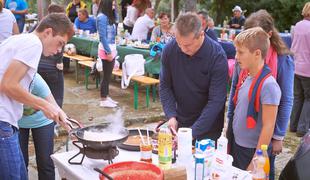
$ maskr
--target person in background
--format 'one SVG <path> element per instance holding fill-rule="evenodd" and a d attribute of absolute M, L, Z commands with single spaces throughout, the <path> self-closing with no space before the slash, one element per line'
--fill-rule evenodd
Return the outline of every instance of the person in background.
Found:
<path fill-rule="evenodd" d="M 133 0 L 132 4 L 131 5 L 127 7 L 127 12 L 126 16 L 123 21 L 123 26 L 125 31 L 126 30 L 131 34 L 132 34 L 133 28 L 135 23 L 138 18 L 144 14 L 145 9 L 149 7 L 149 3 L 144 0 Z"/>
<path fill-rule="evenodd" d="M 79 9 L 83 9 L 87 8 L 87 6 L 85 2 L 81 0 L 71 0 L 73 1 L 69 3 L 66 8 L 66 15 L 68 16 L 72 23 L 74 23 L 75 19 L 78 17 L 78 13 Z"/>
<path fill-rule="evenodd" d="M 73 1 L 69 3 L 66 8 L 66 14 L 69 18 L 72 23 L 74 23 L 75 19 L 78 17 L 78 13 L 79 9 L 83 9 L 87 8 L 87 6 L 85 2 L 81 0 L 71 0 Z M 66 73 L 72 73 L 75 71 L 71 70 L 70 69 L 70 60 L 71 59 L 63 57 L 63 72 Z"/>
<path fill-rule="evenodd" d="M 0 25 L 1 23 L 0 30 L 0 43 L 12 35 L 17 34 L 19 34 L 19 31 L 17 23 L 15 18 L 13 14 L 10 10 L 4 8 L 4 5 L 2 0 L 0 0 Z"/>
<path fill-rule="evenodd" d="M 302 12 L 304 19 L 297 23 L 292 34 L 292 45 L 291 50 L 294 54 L 295 71 L 294 80 L 294 103 L 291 117 L 290 128 L 290 132 L 295 132 L 298 137 L 304 136 L 308 131 L 310 124 L 310 113 L 309 115 L 310 109 L 310 43 L 309 45 L 310 39 L 310 2 L 307 2 L 304 6 Z"/>
<path fill-rule="evenodd" d="M 151 31 L 155 25 L 154 22 L 154 17 L 155 13 L 153 9 L 151 8 L 147 8 L 145 11 L 145 15 L 142 16 L 138 18 L 134 25 L 132 33 L 131 39 L 136 40 L 141 40 L 139 41 L 145 40 L 149 40 L 148 35 Z"/>
<path fill-rule="evenodd" d="M 151 41 L 155 42 L 156 41 L 161 41 L 165 43 L 166 43 L 174 36 L 172 25 L 170 22 L 170 16 L 166 13 L 162 12 L 158 17 L 160 21 L 160 25 L 157 26 L 153 29 L 151 37 Z"/>
<path fill-rule="evenodd" d="M 245 22 L 245 18 L 242 14 L 242 10 L 240 6 L 236 6 L 232 9 L 233 15 L 233 17 L 231 19 L 228 24 L 230 28 L 239 29 L 241 29 Z"/>
<path fill-rule="evenodd" d="M 113 10 L 115 6 L 114 7 L 115 0 L 101 0 L 99 4 L 98 13 L 97 20 L 96 18 L 97 24 L 97 28 L 99 36 L 98 57 L 102 60 L 103 70 L 104 75 L 100 85 L 100 106 L 102 107 L 113 108 L 117 106 L 118 102 L 114 101 L 113 99 L 109 97 L 109 85 L 111 78 L 113 67 L 114 69 L 115 58 L 117 54 L 115 41 L 116 31 L 115 18 L 115 14 Z"/>
<path fill-rule="evenodd" d="M 64 85 L 63 64 L 63 50 L 52 56 L 46 56 L 42 54 L 41 57 L 38 68 L 38 72 L 48 85 L 54 98 L 56 101 L 59 107 L 62 107 L 63 103 L 64 93 Z M 50 4 L 48 8 L 48 14 L 55 13 L 65 13 L 65 11 L 63 7 L 59 5 L 54 4 Z"/>
<path fill-rule="evenodd" d="M 29 134 L 31 130 L 31 132 L 35 149 L 35 153 L 38 172 L 38 180 L 55 180 L 55 170 L 53 162 L 50 156 L 53 152 L 54 148 L 54 122 L 46 117 L 42 111 L 36 110 L 28 106 L 24 106 L 24 110 L 22 118 L 18 121 L 19 131 L 19 141 L 21 149 L 25 163 L 27 169 L 29 160 L 28 152 Z M 39 74 L 36 74 L 33 80 L 31 93 L 36 96 L 44 99 L 50 102 L 56 103 L 54 98 L 47 84 Z"/>
<path fill-rule="evenodd" d="M 203 11 L 199 11 L 198 14 L 199 17 L 201 21 L 202 25 L 202 27 L 205 33 L 212 39 L 217 42 L 218 41 L 215 31 L 211 28 L 209 28 L 208 23 L 208 19 L 209 17 L 207 12 Z"/>
<path fill-rule="evenodd" d="M 26 1 L 24 0 L 7 0 L 5 4 L 6 9 L 12 10 L 11 11 L 14 15 L 16 19 L 20 34 L 21 33 L 22 33 L 24 29 L 25 21 L 25 14 L 29 13 L 28 12 L 28 5 Z"/>
<path fill-rule="evenodd" d="M 213 18 L 212 17 L 211 19 L 210 15 L 208 18 L 207 25 L 209 29 L 214 29 L 214 25 L 215 27 L 214 22 Z"/>
<path fill-rule="evenodd" d="M 280 103 L 278 109 L 277 117 L 274 131 L 272 139 L 268 150 L 270 161 L 270 174 L 269 178 L 272 180 L 274 179 L 275 156 L 282 152 L 283 142 L 290 117 L 293 104 L 293 92 L 294 70 L 294 63 L 289 51 L 287 47 L 279 35 L 278 31 L 275 27 L 274 21 L 271 15 L 265 10 L 260 10 L 253 13 L 245 20 L 244 29 L 247 29 L 258 26 L 264 29 L 265 32 L 269 34 L 270 38 L 270 47 L 268 51 L 264 62 L 268 65 L 272 72 L 273 77 L 275 78 L 281 90 L 281 96 Z M 235 92 L 237 84 L 242 81 L 240 73 L 240 66 L 236 63 L 233 74 L 231 88 L 228 105 L 228 111 L 227 113 L 228 119 L 230 122 L 234 115 L 233 97 L 235 96 Z"/>
<path fill-rule="evenodd" d="M 54 101 L 49 101 L 35 96 L 30 93 L 30 88 L 40 60 L 42 52 L 45 56 L 50 56 L 60 52 L 63 47 L 74 34 L 74 30 L 71 22 L 65 14 L 57 13 L 52 13 L 43 18 L 34 32 L 9 37 L 4 43 L 0 44 L 0 55 L 1 59 L 0 70 L 0 151 L 1 149 L 0 158 L 0 173 L 2 179 L 28 179 L 26 168 L 24 162 L 23 156 L 20 149 L 18 137 L 18 120 L 22 117 L 24 104 L 37 110 L 41 110 L 48 119 L 51 119 L 59 123 L 69 130 L 70 129 L 66 124 L 67 115 L 63 111 Z"/>
<path fill-rule="evenodd" d="M 224 114 L 226 98 L 227 93 L 226 88 L 228 80 L 228 68 L 227 59 L 224 51 L 220 45 L 206 36 L 202 29 L 202 25 L 200 19 L 196 13 L 189 12 L 178 16 L 175 25 L 175 38 L 166 44 L 162 54 L 161 61 L 160 82 L 159 89 L 161 103 L 165 114 L 168 120 L 168 127 L 176 129 L 182 127 L 191 127 L 193 138 L 200 140 L 206 138 L 216 140 L 220 137 L 224 122 Z"/>
<path fill-rule="evenodd" d="M 92 10 L 91 8 L 92 12 L 91 10 L 92 15 L 96 17 L 98 13 L 98 8 L 100 0 L 92 0 Z"/>
<path fill-rule="evenodd" d="M 96 25 L 96 21 L 93 17 L 89 17 L 89 15 L 87 9 L 79 9 L 78 13 L 78 17 L 75 19 L 74 23 L 75 29 L 86 31 L 87 30 L 92 34 L 96 32 L 97 32 Z"/>
<path fill-rule="evenodd" d="M 121 4 L 121 9 L 122 19 L 124 20 L 127 14 L 127 7 L 131 5 L 133 1 L 134 0 L 121 0 L 120 6 Z"/>
<path fill-rule="evenodd" d="M 271 69 L 264 62 L 268 50 L 270 45 L 269 36 L 261 27 L 255 27 L 243 31 L 237 35 L 234 41 L 234 44 L 236 48 L 236 60 L 238 63 L 241 70 L 239 79 L 243 80 L 238 82 L 233 99 L 234 107 L 234 115 L 232 121 L 234 122 L 228 122 L 233 125 L 228 127 L 233 131 L 234 139 L 231 143 L 231 154 L 234 160 L 233 163 L 234 166 L 243 170 L 248 170 L 253 171 L 253 162 L 256 150 L 261 149 L 261 145 L 270 144 L 273 133 L 281 95 L 281 90 L 275 79 L 272 75 Z"/>

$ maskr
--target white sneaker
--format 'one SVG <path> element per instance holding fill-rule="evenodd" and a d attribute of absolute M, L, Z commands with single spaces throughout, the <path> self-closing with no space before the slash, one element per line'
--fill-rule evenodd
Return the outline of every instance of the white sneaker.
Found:
<path fill-rule="evenodd" d="M 118 102 L 109 97 L 106 98 L 106 99 L 111 102 L 115 104 L 118 104 Z"/>
<path fill-rule="evenodd" d="M 114 108 L 118 106 L 116 104 L 111 102 L 112 101 L 106 100 L 102 101 L 100 101 L 100 107 Z"/>

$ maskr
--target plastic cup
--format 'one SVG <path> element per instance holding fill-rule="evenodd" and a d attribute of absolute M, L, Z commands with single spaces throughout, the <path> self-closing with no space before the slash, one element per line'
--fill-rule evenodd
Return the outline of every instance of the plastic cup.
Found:
<path fill-rule="evenodd" d="M 140 161 L 142 161 L 152 163 L 152 145 L 150 144 L 140 144 Z"/>

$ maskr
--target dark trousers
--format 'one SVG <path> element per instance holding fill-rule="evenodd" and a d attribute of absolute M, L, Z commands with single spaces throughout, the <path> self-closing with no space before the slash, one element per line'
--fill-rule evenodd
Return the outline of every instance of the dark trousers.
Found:
<path fill-rule="evenodd" d="M 63 57 L 63 64 L 64 70 L 68 70 L 70 67 L 70 59 L 66 57 Z"/>
<path fill-rule="evenodd" d="M 255 153 L 255 148 L 247 148 L 240 146 L 234 141 L 232 144 L 231 150 L 231 154 L 233 158 L 233 166 L 234 166 L 243 170 L 246 170 L 250 163 Z"/>
<path fill-rule="evenodd" d="M 123 23 L 123 27 L 125 31 L 126 30 L 131 34 L 132 34 L 133 28 L 133 27 L 128 26 Z"/>
<path fill-rule="evenodd" d="M 20 33 L 22 33 L 24 29 L 25 21 L 25 16 L 22 16 L 22 17 L 16 20 L 19 30 Z"/>
<path fill-rule="evenodd" d="M 55 179 L 55 175 L 54 166 L 52 159 L 50 157 L 51 154 L 53 154 L 54 144 L 53 140 L 54 138 L 54 122 L 50 124 L 42 127 L 36 128 L 31 129 L 33 139 L 34 143 L 36 157 L 36 161 L 38 170 L 38 174 L 39 180 L 53 180 Z M 20 132 L 19 137 L 20 145 L 23 155 L 26 166 L 27 168 L 28 166 L 29 159 L 28 155 L 28 151 L 29 135 L 30 129 L 26 128 L 20 128 Z"/>
<path fill-rule="evenodd" d="M 46 82 L 48 85 L 51 91 L 51 92 L 55 99 L 58 105 L 58 106 L 62 107 L 63 103 L 64 93 L 64 78 L 63 71 L 61 71 L 57 69 L 51 69 L 39 68 L 38 72 Z"/>
<path fill-rule="evenodd" d="M 296 131 L 302 133 L 307 133 L 308 129 L 309 129 L 310 119 L 310 77 L 306 77 L 300 76 L 295 74 L 294 79 L 294 102 L 291 116 L 290 129 L 290 130 L 295 132 Z"/>
<path fill-rule="evenodd" d="M 111 62 L 106 60 L 102 60 L 103 68 L 103 76 L 100 86 L 100 93 L 101 97 L 106 98 L 109 94 L 109 84 L 110 82 L 113 69 L 114 68 L 115 60 L 111 61 Z"/>
<path fill-rule="evenodd" d="M 234 140 L 231 147 L 231 153 L 230 153 L 233 157 L 233 166 L 234 166 L 243 170 L 246 170 L 247 168 L 250 164 L 255 153 L 256 148 L 248 148 L 240 146 L 239 146 Z M 273 155 L 271 155 L 272 146 L 270 145 L 267 150 L 269 158 L 270 166 L 269 180 L 274 180 L 275 168 L 274 163 L 275 165 L 275 156 Z"/>

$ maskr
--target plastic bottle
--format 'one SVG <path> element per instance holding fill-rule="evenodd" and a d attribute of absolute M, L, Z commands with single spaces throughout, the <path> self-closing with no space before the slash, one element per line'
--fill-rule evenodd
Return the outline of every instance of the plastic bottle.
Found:
<path fill-rule="evenodd" d="M 220 138 L 217 140 L 217 151 L 224 154 L 227 154 L 227 147 L 228 141 L 224 134 L 225 133 L 225 129 L 223 128 Z"/>
<path fill-rule="evenodd" d="M 265 157 L 264 171 L 266 175 L 266 179 L 268 180 L 269 179 L 270 167 L 269 157 L 267 152 L 268 146 L 264 144 L 262 145 L 261 146 L 261 150 L 262 148 L 264 159 Z"/>
<path fill-rule="evenodd" d="M 163 169 L 170 169 L 172 162 L 172 134 L 170 130 L 169 130 L 167 126 L 161 127 L 158 135 L 158 154 L 159 166 Z"/>
<path fill-rule="evenodd" d="M 254 167 L 252 175 L 253 180 L 265 180 L 266 175 L 264 171 L 265 159 L 263 155 L 263 154 L 262 150 L 257 150 L 256 152 L 256 156 L 253 162 L 254 163 Z"/>

